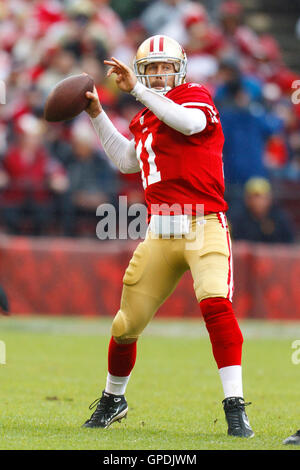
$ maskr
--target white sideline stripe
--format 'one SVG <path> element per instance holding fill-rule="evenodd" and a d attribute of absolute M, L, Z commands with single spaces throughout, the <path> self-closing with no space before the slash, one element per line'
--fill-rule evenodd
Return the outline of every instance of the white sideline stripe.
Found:
<path fill-rule="evenodd" d="M 3 318 L 1 322 L 1 329 L 2 333 L 6 332 L 22 334 L 45 334 L 49 336 L 64 335 L 71 337 L 107 337 L 110 333 L 111 325 L 113 317 L 109 318 L 99 317 L 99 319 L 90 319 L 64 316 L 60 317 L 42 316 L 36 316 L 25 318 L 15 316 L 8 319 Z M 208 339 L 208 334 L 206 330 L 202 319 L 199 312 L 199 318 L 187 320 L 180 320 L 157 318 L 151 321 L 145 330 L 142 336 L 148 336 L 182 338 L 204 338 Z M 256 339 L 261 338 L 266 339 L 293 340 L 300 335 L 300 328 L 299 321 L 286 321 L 282 320 L 275 321 L 247 319 L 241 319 L 240 322 L 244 337 Z"/>

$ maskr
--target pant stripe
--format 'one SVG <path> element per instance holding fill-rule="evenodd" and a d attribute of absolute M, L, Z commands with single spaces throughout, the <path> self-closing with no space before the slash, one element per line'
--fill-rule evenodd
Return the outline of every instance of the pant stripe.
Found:
<path fill-rule="evenodd" d="M 218 219 L 221 225 L 226 231 L 227 240 L 229 252 L 228 263 L 228 279 L 227 281 L 228 289 L 227 300 L 232 301 L 234 283 L 233 282 L 233 272 L 232 253 L 232 249 L 231 244 L 228 227 L 227 224 L 225 215 L 223 212 L 219 212 L 218 214 L 217 212 Z"/>

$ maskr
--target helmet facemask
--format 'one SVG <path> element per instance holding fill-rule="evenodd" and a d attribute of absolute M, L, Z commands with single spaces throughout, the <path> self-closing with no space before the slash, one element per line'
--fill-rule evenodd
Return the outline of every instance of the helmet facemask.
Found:
<path fill-rule="evenodd" d="M 174 77 L 174 87 L 184 83 L 186 72 L 186 62 L 182 59 L 176 59 L 169 57 L 161 57 L 146 63 L 143 59 L 139 61 L 134 64 L 134 70 L 138 80 L 146 86 L 146 87 L 151 88 L 150 79 L 152 77 L 163 77 L 164 81 L 164 87 L 160 90 L 154 90 L 164 94 L 168 92 L 171 88 L 171 87 L 167 85 L 168 77 Z M 146 66 L 154 62 L 162 62 L 171 63 L 174 65 L 175 71 L 170 73 L 148 74 L 145 74 Z"/>

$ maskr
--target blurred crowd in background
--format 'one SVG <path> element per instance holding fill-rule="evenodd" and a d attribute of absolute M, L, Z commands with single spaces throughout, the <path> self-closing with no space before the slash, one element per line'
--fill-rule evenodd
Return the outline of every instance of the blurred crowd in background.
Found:
<path fill-rule="evenodd" d="M 283 59 L 281 50 L 274 37 L 268 34 L 259 34 L 246 24 L 242 4 L 235 1 L 212 1 L 208 2 L 177 0 L 134 1 L 80 0 L 0 0 L 0 80 L 6 83 L 6 105 L 0 104 L 0 188 L 1 232 L 15 234 L 78 236 L 95 236 L 96 209 L 102 202 L 110 202 L 117 207 L 119 195 L 127 195 L 128 204 L 145 201 L 139 174 L 123 175 L 112 166 L 104 154 L 86 113 L 69 122 L 48 124 L 43 119 L 44 103 L 51 89 L 61 80 L 70 75 L 85 72 L 93 77 L 103 107 L 120 132 L 131 139 L 128 126 L 132 118 L 140 109 L 140 105 L 132 96 L 119 92 L 113 78 L 107 79 L 103 59 L 114 56 L 130 65 L 141 42 L 152 34 L 166 34 L 179 41 L 185 49 L 188 57 L 187 80 L 202 83 L 209 89 L 219 110 L 225 136 L 224 161 L 227 200 L 230 204 L 229 219 L 234 239 L 248 239 L 254 241 L 291 243 L 299 240 L 299 230 L 289 212 L 273 203 L 277 188 L 300 186 L 300 106 L 292 103 L 293 83 L 300 78 L 300 74 L 288 68 Z M 300 21 L 298 27 L 290 33 L 300 45 Z"/>

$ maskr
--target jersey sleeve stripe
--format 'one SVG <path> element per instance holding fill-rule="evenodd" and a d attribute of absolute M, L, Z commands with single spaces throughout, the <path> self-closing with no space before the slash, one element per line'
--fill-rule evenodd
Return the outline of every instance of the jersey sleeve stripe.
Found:
<path fill-rule="evenodd" d="M 188 103 L 183 103 L 182 106 L 187 107 L 197 107 L 201 109 L 206 108 L 207 108 L 209 115 L 210 113 L 211 121 L 214 123 L 218 123 L 217 113 L 213 107 L 214 106 L 207 104 L 209 103 L 193 102 L 186 102 Z"/>
<path fill-rule="evenodd" d="M 182 103 L 182 106 L 186 107 L 190 106 L 197 107 L 206 107 L 212 111 L 214 115 L 217 115 L 217 113 L 212 105 L 207 104 L 209 103 L 195 102 L 188 102 L 186 103 Z"/>

